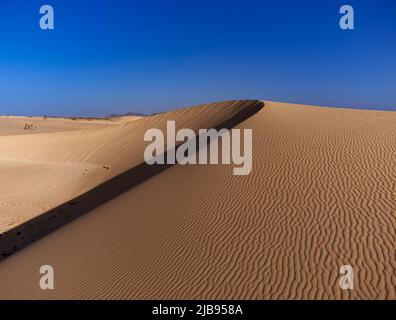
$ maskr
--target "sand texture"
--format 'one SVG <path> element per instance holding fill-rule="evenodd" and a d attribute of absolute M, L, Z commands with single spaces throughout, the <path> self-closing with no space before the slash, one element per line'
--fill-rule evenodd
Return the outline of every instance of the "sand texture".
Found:
<path fill-rule="evenodd" d="M 0 232 L 0 248 L 6 258 L 0 261 L 0 299 L 20 298 L 25 299 L 370 299 L 395 299 L 396 197 L 396 112 L 343 109 L 265 102 L 247 100 L 206 105 L 137 119 L 74 129 L 20 135 L 0 132 Z M 253 129 L 253 172 L 246 176 L 234 176 L 231 165 L 200 165 L 148 166 L 143 163 L 144 133 L 149 127 L 165 128 L 167 120 L 176 120 L 178 127 L 197 128 L 228 127 Z M 41 290 L 39 286 L 39 267 L 45 264 L 53 265 L 55 272 L 55 290 Z M 339 286 L 339 267 L 348 264 L 355 270 L 355 290 L 341 290 Z"/>

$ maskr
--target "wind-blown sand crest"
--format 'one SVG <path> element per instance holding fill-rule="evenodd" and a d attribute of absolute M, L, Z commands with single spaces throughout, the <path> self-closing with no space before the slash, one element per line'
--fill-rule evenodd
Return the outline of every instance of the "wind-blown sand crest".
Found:
<path fill-rule="evenodd" d="M 253 129 L 253 172 L 246 176 L 234 176 L 230 165 L 174 165 L 160 172 L 11 256 L 0 262 L 0 298 L 161 299 L 395 299 L 396 155 L 396 113 L 390 112 L 328 108 L 265 102 L 265 107 L 235 127 Z M 144 130 L 151 127 L 165 127 L 166 120 L 175 120 L 179 126 L 193 129 L 215 127 L 256 102 L 242 101 L 191 108 L 140 119 L 106 128 L 92 128 L 64 133 L 46 133 L 27 136 L 0 137 L 2 166 L 25 169 L 20 160 L 28 161 L 32 171 L 40 176 L 56 165 L 70 176 L 70 190 L 64 195 L 62 186 L 50 206 L 61 204 L 65 197 L 75 197 L 138 165 L 142 160 Z M 55 268 L 55 290 L 41 290 L 38 284 L 40 277 L 38 270 L 45 263 Z M 339 267 L 346 264 L 353 266 L 355 273 L 355 290 L 341 290 L 339 286 Z M 43 186 L 22 199 L 29 199 L 29 203 L 47 203 L 39 197 L 48 186 Z M 77 182 L 73 175 L 84 171 L 85 165 L 89 165 L 90 179 Z M 13 198 L 2 191 L 0 201 L 12 198 L 16 204 L 19 184 L 15 184 Z M 58 181 L 55 170 L 44 181 Z M 32 216 L 40 213 L 32 209 Z"/>

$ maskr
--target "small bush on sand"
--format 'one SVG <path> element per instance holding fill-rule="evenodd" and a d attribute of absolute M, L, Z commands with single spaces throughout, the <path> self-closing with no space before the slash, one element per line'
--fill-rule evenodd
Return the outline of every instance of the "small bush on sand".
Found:
<path fill-rule="evenodd" d="M 35 129 L 34 126 L 34 124 L 30 123 L 25 123 L 24 128 L 24 130 L 31 130 Z"/>

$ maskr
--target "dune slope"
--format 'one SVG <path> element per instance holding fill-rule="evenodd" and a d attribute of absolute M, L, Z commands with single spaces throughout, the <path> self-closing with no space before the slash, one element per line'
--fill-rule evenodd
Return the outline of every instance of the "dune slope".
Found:
<path fill-rule="evenodd" d="M 247 176 L 233 176 L 230 165 L 174 165 L 10 257 L 0 263 L 0 298 L 75 298 L 202 299 L 361 299 L 376 298 L 395 299 L 396 189 L 396 113 L 315 107 L 266 102 L 266 106 L 236 128 L 253 128 L 253 172 Z M 38 269 L 44 264 L 53 265 L 55 272 L 55 290 L 40 290 Z M 350 264 L 355 270 L 355 289 L 351 291 L 339 289 L 339 267 Z M 192 110 L 183 120 L 192 125 L 196 116 Z"/>
<path fill-rule="evenodd" d="M 45 234 L 65 224 L 89 210 L 119 194 L 155 174 L 159 168 L 141 165 L 144 161 L 143 155 L 145 147 L 148 143 L 144 141 L 143 136 L 147 129 L 158 128 L 166 132 L 167 119 L 176 121 L 176 129 L 185 126 L 195 130 L 199 128 L 212 128 L 227 122 L 238 123 L 257 110 L 263 103 L 259 101 L 249 100 L 242 100 L 210 104 L 142 118 L 130 117 L 123 118 L 107 126 L 102 125 L 70 131 L 75 122 L 69 120 L 70 130 L 64 131 L 63 122 L 58 132 L 51 131 L 39 134 L 11 135 L 0 136 L 0 173 L 2 177 L 0 184 L 0 259 L 7 256 Z M 54 119 L 38 119 L 44 122 Z"/>

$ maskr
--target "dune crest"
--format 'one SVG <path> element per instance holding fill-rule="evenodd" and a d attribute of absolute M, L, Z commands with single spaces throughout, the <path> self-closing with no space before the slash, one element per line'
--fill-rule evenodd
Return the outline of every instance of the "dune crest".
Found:
<path fill-rule="evenodd" d="M 0 263 L 0 298 L 87 299 L 304 299 L 395 299 L 396 263 L 394 258 L 396 215 L 396 112 L 341 109 L 265 102 L 265 107 L 234 127 L 253 129 L 253 172 L 246 176 L 234 176 L 228 165 L 175 165 L 157 174 L 13 255 Z M 180 114 L 183 127 L 215 125 L 220 119 L 229 118 L 249 102 L 213 105 L 183 110 L 179 113 L 158 115 L 155 124 Z M 123 155 L 117 158 L 116 146 L 99 146 L 95 160 L 86 149 L 77 151 L 80 159 L 99 167 L 110 162 L 110 151 L 116 156 L 109 173 L 125 172 L 140 157 Z M 120 141 L 119 146 L 129 145 L 125 132 L 141 132 L 149 120 L 143 119 L 114 129 L 99 129 L 83 138 L 92 141 L 115 135 Z M 55 268 L 56 290 L 40 290 L 37 284 L 39 266 L 49 263 Z M 355 290 L 341 290 L 339 286 L 339 268 L 347 263 L 355 269 Z M 42 156 L 31 150 L 16 150 L 5 144 L 7 160 L 24 154 L 38 162 Z M 48 154 L 52 161 L 70 161 L 72 154 Z M 47 148 L 52 143 L 46 139 L 35 143 Z M 0 138 L 0 147 L 6 143 Z"/>
<path fill-rule="evenodd" d="M 196 131 L 201 128 L 215 128 L 219 126 L 233 126 L 260 109 L 263 103 L 259 101 L 243 100 L 209 104 L 143 118 L 129 117 L 107 126 L 90 127 L 78 130 L 25 135 L 0 136 L 0 147 L 2 151 L 0 161 L 0 171 L 5 172 L 0 187 L 0 259 L 7 256 L 49 232 L 65 224 L 163 170 L 169 166 L 149 166 L 144 163 L 143 152 L 148 143 L 143 140 L 145 130 L 153 128 L 164 129 L 168 120 L 177 121 L 177 127 L 188 127 Z"/>

